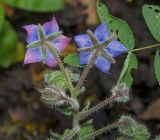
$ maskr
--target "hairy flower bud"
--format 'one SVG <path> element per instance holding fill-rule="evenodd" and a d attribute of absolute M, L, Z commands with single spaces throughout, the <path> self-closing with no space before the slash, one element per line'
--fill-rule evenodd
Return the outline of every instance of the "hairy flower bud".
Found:
<path fill-rule="evenodd" d="M 135 140 L 148 140 L 150 136 L 150 135 L 147 129 L 144 125 L 137 123 L 135 120 L 128 116 L 122 116 L 119 121 L 120 122 L 124 122 L 124 124 L 120 126 L 119 127 L 119 132 L 123 135 L 127 136 L 132 139 Z"/>
<path fill-rule="evenodd" d="M 116 98 L 116 102 L 125 103 L 129 100 L 129 88 L 123 83 L 119 83 L 121 84 L 117 84 L 111 91 L 113 96 L 117 96 L 115 95 L 119 96 Z"/>
<path fill-rule="evenodd" d="M 160 140 L 160 136 L 158 136 L 154 139 L 156 140 Z"/>
<path fill-rule="evenodd" d="M 63 106 L 67 105 L 68 107 L 68 105 L 72 107 L 74 110 L 78 110 L 79 108 L 79 104 L 76 100 L 72 98 L 67 95 L 66 94 L 64 91 L 57 89 L 54 87 L 46 87 L 46 88 L 42 90 L 38 90 L 41 92 L 41 97 L 44 102 L 49 105 L 54 106 L 52 105 L 59 106 Z"/>
<path fill-rule="evenodd" d="M 121 119 L 120 117 L 119 122 L 124 122 L 124 124 L 119 127 L 119 131 L 120 133 L 125 135 L 130 136 L 133 134 L 133 130 L 132 127 L 136 125 L 136 121 L 129 116 L 121 116 Z"/>

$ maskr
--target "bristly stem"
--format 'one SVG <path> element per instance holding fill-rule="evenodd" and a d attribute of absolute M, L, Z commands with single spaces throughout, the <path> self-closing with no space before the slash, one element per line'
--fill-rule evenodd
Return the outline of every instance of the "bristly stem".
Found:
<path fill-rule="evenodd" d="M 123 124 L 127 122 L 118 122 L 120 121 L 116 122 L 107 126 L 96 131 L 90 134 L 85 136 L 85 137 L 82 138 L 82 140 L 85 140 L 92 139 L 101 134 L 111 130 L 112 129 L 120 127 L 120 125 L 125 125 Z"/>
<path fill-rule="evenodd" d="M 76 95 L 75 90 L 71 82 L 69 77 L 68 76 L 68 75 L 65 70 L 63 63 L 60 58 L 59 53 L 52 45 L 53 44 L 48 43 L 50 42 L 45 42 L 46 47 L 49 49 L 56 59 L 57 60 L 62 73 L 63 74 L 66 81 L 69 85 L 69 89 L 72 97 L 75 98 L 76 98 Z"/>
<path fill-rule="evenodd" d="M 80 117 L 81 120 L 86 118 L 88 116 L 96 112 L 110 104 L 118 98 L 116 97 L 122 96 L 119 94 L 115 94 L 117 95 L 111 96 L 111 97 L 107 99 L 107 98 L 103 101 L 101 102 L 97 105 L 87 110 L 83 111 L 79 113 Z"/>
<path fill-rule="evenodd" d="M 62 140 L 69 140 L 74 139 L 72 138 L 76 136 L 75 135 L 81 130 L 79 129 L 81 128 L 77 127 L 75 128 L 69 132 L 66 136 L 65 135 L 63 139 L 62 137 Z"/>
<path fill-rule="evenodd" d="M 131 50 L 130 52 L 135 52 L 147 49 L 155 48 L 156 47 L 160 47 L 160 44 L 154 44 L 156 45 L 152 45 L 144 47 Z"/>
<path fill-rule="evenodd" d="M 93 54 L 92 57 L 91 57 L 89 62 L 83 72 L 77 85 L 76 86 L 76 90 L 80 88 L 82 85 L 84 81 L 90 70 L 94 64 L 99 54 L 98 54 L 100 50 L 98 49 L 96 49 Z"/>
<path fill-rule="evenodd" d="M 77 85 L 76 86 L 76 90 L 78 90 L 82 85 L 84 81 L 90 70 L 94 64 L 97 58 L 100 54 L 101 51 L 103 51 L 103 48 L 108 45 L 113 39 L 112 35 L 108 40 L 107 40 L 101 44 L 99 42 L 94 35 L 89 29 L 87 32 L 89 36 L 91 41 L 92 41 L 93 46 L 95 49 L 93 51 L 92 57 L 90 59 L 86 67 L 83 72 Z M 113 57 L 112 59 L 112 56 L 110 56 L 106 51 L 107 59 L 112 63 L 116 62 L 115 61 Z M 105 46 L 104 45 L 105 43 Z"/>

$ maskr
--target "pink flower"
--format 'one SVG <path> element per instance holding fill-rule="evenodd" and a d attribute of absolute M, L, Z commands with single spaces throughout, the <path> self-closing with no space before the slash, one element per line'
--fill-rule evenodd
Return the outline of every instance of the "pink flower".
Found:
<path fill-rule="evenodd" d="M 52 46 L 56 48 L 58 52 L 62 53 L 65 48 L 66 48 L 70 41 L 70 38 L 60 34 L 58 36 L 54 36 L 58 33 L 60 33 L 59 29 L 59 25 L 57 23 L 56 19 L 53 17 L 51 21 L 45 23 L 41 26 L 42 32 L 40 32 L 39 27 L 38 25 L 33 25 L 35 24 L 29 25 L 27 25 L 23 27 L 27 32 L 27 36 L 26 41 L 28 45 L 29 46 L 33 46 L 35 47 L 28 47 L 25 55 L 24 64 L 39 62 L 43 61 L 47 65 L 50 67 L 55 67 L 57 66 L 57 62 L 53 55 L 48 48 L 44 46 L 44 41 L 48 41 Z M 43 39 L 41 36 L 42 33 Z"/>

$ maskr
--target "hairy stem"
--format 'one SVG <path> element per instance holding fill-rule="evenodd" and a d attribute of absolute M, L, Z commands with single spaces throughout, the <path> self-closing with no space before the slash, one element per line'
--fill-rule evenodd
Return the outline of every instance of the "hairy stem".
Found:
<path fill-rule="evenodd" d="M 160 44 L 157 44 L 153 45 L 144 47 L 131 50 L 130 52 L 135 52 L 147 49 L 155 48 L 156 47 L 160 47 Z"/>
<path fill-rule="evenodd" d="M 71 82 L 69 77 L 68 76 L 68 75 L 65 70 L 63 63 L 60 58 L 59 53 L 52 45 L 53 44 L 48 43 L 50 42 L 45 42 L 46 47 L 49 49 L 54 56 L 58 62 L 59 66 L 64 77 L 69 86 L 69 89 L 72 97 L 75 98 L 76 98 L 76 95 L 75 90 Z"/>
<path fill-rule="evenodd" d="M 105 99 L 105 100 L 101 102 L 97 105 L 93 107 L 88 110 L 83 111 L 79 113 L 81 119 L 84 119 L 88 116 L 96 112 L 97 111 L 98 111 L 106 106 L 110 104 L 114 101 L 116 100 L 116 98 L 120 96 L 120 94 L 116 94 L 116 95 L 109 97 L 111 98 Z"/>
<path fill-rule="evenodd" d="M 125 122 L 118 122 L 120 121 L 116 122 L 107 126 L 96 131 L 90 134 L 85 136 L 85 137 L 82 138 L 82 140 L 87 140 L 92 139 L 101 134 L 111 130 L 112 129 L 119 127 L 121 126 L 119 125 L 124 125 Z"/>
<path fill-rule="evenodd" d="M 73 139 L 73 137 L 81 130 L 79 129 L 81 128 L 77 127 L 75 128 L 69 132 L 66 136 L 63 136 L 65 137 L 61 139 L 63 140 L 69 140 Z"/>
<path fill-rule="evenodd" d="M 77 85 L 76 84 L 76 89 L 78 89 L 82 86 L 84 81 L 90 70 L 94 64 L 99 54 L 100 50 L 98 49 L 96 49 L 93 54 L 92 57 L 91 57 L 89 62 L 83 72 Z"/>

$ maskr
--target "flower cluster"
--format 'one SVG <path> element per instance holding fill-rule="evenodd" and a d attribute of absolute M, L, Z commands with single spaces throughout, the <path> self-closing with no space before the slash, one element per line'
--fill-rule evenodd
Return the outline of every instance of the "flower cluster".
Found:
<path fill-rule="evenodd" d="M 46 46 L 45 48 L 45 41 L 48 41 L 52 46 L 56 48 L 57 51 L 61 53 L 67 46 L 70 42 L 70 38 L 60 34 L 60 35 L 55 36 L 59 31 L 59 27 L 55 18 L 53 17 L 51 21 L 45 23 L 41 26 L 35 25 L 34 24 L 25 26 L 23 27 L 27 32 L 27 38 L 26 40 L 29 46 L 26 53 L 24 61 L 24 64 L 39 62 L 43 61 L 45 63 L 50 67 L 56 67 L 57 65 L 57 61 L 54 56 Z M 103 52 L 106 52 L 110 54 L 113 58 L 118 56 L 123 53 L 127 52 L 128 50 L 125 46 L 118 41 L 117 40 L 113 40 L 108 45 L 103 48 Z M 99 42 L 100 43 L 102 43 L 106 41 L 110 36 L 107 26 L 107 22 L 99 25 L 96 29 L 94 33 L 94 35 Z M 94 45 L 90 38 L 88 34 L 81 34 L 83 35 L 78 35 L 74 37 L 74 39 L 77 44 L 79 48 L 89 48 L 94 47 Z M 108 73 L 108 72 L 110 68 L 110 61 L 106 59 L 103 55 L 103 53 L 100 53 L 95 62 L 95 66 L 103 72 Z M 94 50 L 93 48 L 91 51 L 81 52 L 79 54 L 79 60 L 80 64 L 88 64 L 93 54 Z"/>
<path fill-rule="evenodd" d="M 50 140 L 57 139 L 65 140 L 76 139 L 86 140 L 87 139 L 94 139 L 98 135 L 110 130 L 114 128 L 119 128 L 119 132 L 126 138 L 139 139 L 144 140 L 149 139 L 150 136 L 145 126 L 139 124 L 129 117 L 123 116 L 119 119 L 119 121 L 98 130 L 94 130 L 91 121 L 86 122 L 82 121 L 92 114 L 115 102 L 126 103 L 129 99 L 129 88 L 125 84 L 121 83 L 117 84 L 111 91 L 113 95 L 111 97 L 106 99 L 95 106 L 90 108 L 89 103 L 82 109 L 79 102 L 78 97 L 86 89 L 82 86 L 89 71 L 92 67 L 94 65 L 100 70 L 105 73 L 108 73 L 112 63 L 115 63 L 115 57 L 127 52 L 129 51 L 122 43 L 114 38 L 109 32 L 106 21 L 99 25 L 96 29 L 94 33 L 88 29 L 87 34 L 78 35 L 74 37 L 74 39 L 78 47 L 77 49 L 79 52 L 79 63 L 83 65 L 87 64 L 83 72 L 80 76 L 72 70 L 65 67 L 61 58 L 61 54 L 67 46 L 71 40 L 71 39 L 63 35 L 59 28 L 56 19 L 53 17 L 51 21 L 47 22 L 42 25 L 28 25 L 23 27 L 27 32 L 27 50 L 25 55 L 24 64 L 39 62 L 41 61 L 47 65 L 52 68 L 58 65 L 61 70 L 52 71 L 48 72 L 45 76 L 45 89 L 39 90 L 41 93 L 41 98 L 47 105 L 54 106 L 65 115 L 73 118 L 73 124 L 72 129 L 68 129 L 61 135 L 52 133 Z"/>

